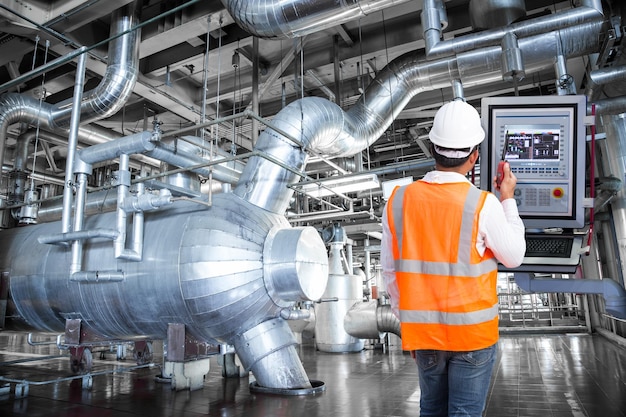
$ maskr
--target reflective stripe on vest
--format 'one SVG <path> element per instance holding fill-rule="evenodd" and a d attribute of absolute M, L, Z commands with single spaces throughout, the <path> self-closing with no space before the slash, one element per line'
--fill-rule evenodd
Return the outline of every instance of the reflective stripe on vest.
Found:
<path fill-rule="evenodd" d="M 454 313 L 435 311 L 421 311 L 413 310 L 409 311 L 405 310 L 400 310 L 400 318 L 401 322 L 414 323 L 420 323 L 437 324 L 441 323 L 449 325 L 469 325 L 482 323 L 493 319 L 498 313 L 498 306 L 497 304 L 487 309 L 472 312 L 458 313 Z"/>
<path fill-rule="evenodd" d="M 477 264 L 453 264 L 442 262 L 435 262 L 411 260 L 395 260 L 395 267 L 396 271 L 410 272 L 417 273 L 422 273 L 430 275 L 467 276 L 472 277 L 479 276 L 493 270 L 496 265 L 494 260 L 489 259 Z"/>

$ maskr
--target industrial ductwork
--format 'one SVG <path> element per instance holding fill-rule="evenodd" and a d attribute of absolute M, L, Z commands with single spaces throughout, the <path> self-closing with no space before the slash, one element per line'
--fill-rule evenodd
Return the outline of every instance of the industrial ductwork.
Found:
<path fill-rule="evenodd" d="M 589 100 L 587 107 L 587 113 L 592 114 L 592 106 L 595 106 L 595 114 L 598 115 L 620 114 L 626 112 L 626 96 L 620 96 L 602 99 L 598 99 L 603 88 L 608 85 L 626 80 L 626 66 L 613 66 L 590 71 L 585 93 Z"/>
<path fill-rule="evenodd" d="M 81 123 L 86 123 L 111 116 L 117 112 L 129 98 L 136 81 L 138 73 L 140 31 L 132 31 L 114 39 L 110 42 L 108 51 L 109 63 L 101 82 L 94 90 L 85 94 L 81 106 Z M 0 96 L 0 161 L 3 161 L 7 132 L 10 125 L 20 122 L 40 127 L 51 132 L 64 133 L 69 132 L 72 107 L 72 99 L 53 105 L 22 94 L 8 93 Z M 117 35 L 131 29 L 137 22 L 138 7 L 133 4 L 117 10 L 112 16 L 111 35 Z"/>
<path fill-rule="evenodd" d="M 469 7 L 470 20 L 474 29 L 483 29 L 501 27 L 505 27 L 516 21 L 526 17 L 525 0 L 470 0 Z"/>
<path fill-rule="evenodd" d="M 534 35 L 576 27 L 583 24 L 603 19 L 601 0 L 583 0 L 581 7 L 546 16 L 539 17 L 526 21 L 519 22 L 489 30 L 474 33 L 448 40 L 442 40 L 442 33 L 443 25 L 440 19 L 440 12 L 444 0 L 425 0 L 421 18 L 423 26 L 423 35 L 425 43 L 426 54 L 429 59 L 434 59 L 452 55 L 471 50 L 476 51 L 489 46 L 499 45 L 506 34 L 510 33 L 519 38 L 526 38 Z M 599 30 L 593 36 L 598 37 Z M 567 41 L 564 40 L 563 45 L 567 46 Z"/>
<path fill-rule="evenodd" d="M 352 155 L 366 148 L 380 137 L 412 97 L 424 91 L 449 87 L 454 80 L 460 80 L 464 86 L 474 86 L 502 80 L 500 63 L 501 49 L 498 45 L 477 50 L 460 53 L 453 57 L 430 61 L 423 60 L 417 53 L 409 53 L 397 58 L 381 71 L 355 105 L 345 112 L 337 105 L 325 99 L 310 97 L 304 98 L 290 104 L 274 117 L 272 124 L 276 129 L 268 128 L 260 135 L 255 149 L 272 155 L 285 165 L 291 166 L 295 170 L 287 170 L 262 157 L 252 157 L 248 162 L 234 193 L 255 205 L 276 213 L 282 213 L 287 209 L 292 192 L 284 192 L 287 186 L 297 183 L 299 179 L 297 172 L 303 169 L 308 158 L 306 150 L 337 157 Z M 519 47 L 523 52 L 526 71 L 530 72 L 553 66 L 555 57 L 560 53 L 568 57 L 580 56 L 594 52 L 599 48 L 598 34 L 603 21 L 602 14 L 596 11 L 593 17 L 575 27 L 519 39 Z"/>
<path fill-rule="evenodd" d="M 354 0 L 342 1 L 338 0 L 324 1 L 313 1 L 291 0 L 278 2 L 270 0 L 221 0 L 225 7 L 240 27 L 253 35 L 264 38 L 287 37 L 297 37 L 329 28 L 367 15 L 391 6 L 398 5 L 409 0 Z"/>

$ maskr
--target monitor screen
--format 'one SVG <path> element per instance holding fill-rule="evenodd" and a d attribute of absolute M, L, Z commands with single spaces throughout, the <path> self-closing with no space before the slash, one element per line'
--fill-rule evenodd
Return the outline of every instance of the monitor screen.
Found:
<path fill-rule="evenodd" d="M 487 136 L 481 147 L 481 187 L 492 191 L 492 179 L 500 161 L 507 160 L 517 179 L 517 184 L 515 197 L 520 214 L 527 228 L 576 228 L 584 226 L 584 210 L 583 206 L 585 174 L 585 136 L 584 118 L 586 114 L 586 100 L 584 96 L 544 96 L 540 97 L 503 97 L 483 99 L 481 108 L 483 125 Z"/>
<path fill-rule="evenodd" d="M 535 160 L 548 160 L 559 161 L 559 153 L 560 126 L 556 125 L 505 125 L 505 151 L 503 160 L 522 160 L 526 161 Z"/>

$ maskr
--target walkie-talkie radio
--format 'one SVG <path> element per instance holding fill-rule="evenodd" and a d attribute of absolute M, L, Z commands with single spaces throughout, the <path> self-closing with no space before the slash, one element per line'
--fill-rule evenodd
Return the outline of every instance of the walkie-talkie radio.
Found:
<path fill-rule="evenodd" d="M 502 156 L 500 162 L 498 163 L 496 177 L 496 182 L 497 188 L 499 188 L 503 179 L 504 173 L 504 166 L 506 162 L 506 156 L 508 144 L 508 130 L 507 130 L 505 135 L 505 139 L 502 152 Z"/>

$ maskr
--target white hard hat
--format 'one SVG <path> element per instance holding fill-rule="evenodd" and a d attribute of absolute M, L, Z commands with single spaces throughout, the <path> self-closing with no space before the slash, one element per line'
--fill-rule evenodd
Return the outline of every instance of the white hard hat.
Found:
<path fill-rule="evenodd" d="M 453 149 L 471 148 L 480 143 L 484 140 L 485 133 L 481 125 L 480 117 L 475 108 L 463 101 L 459 100 L 455 100 L 444 105 L 438 110 L 435 116 L 432 128 L 429 133 L 429 137 L 432 143 L 441 147 Z"/>

